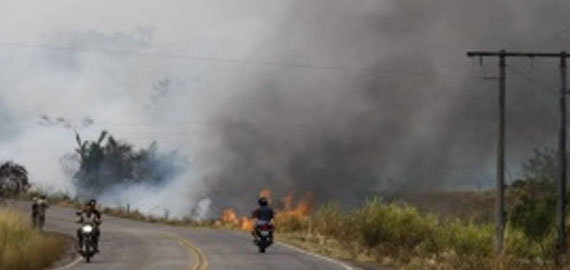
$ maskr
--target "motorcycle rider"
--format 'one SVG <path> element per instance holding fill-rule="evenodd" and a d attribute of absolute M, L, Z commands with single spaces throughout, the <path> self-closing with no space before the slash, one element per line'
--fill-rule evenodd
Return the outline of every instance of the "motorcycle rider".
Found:
<path fill-rule="evenodd" d="M 77 231 L 78 247 L 81 247 L 83 234 L 81 230 L 83 225 L 90 224 L 93 228 L 93 233 L 95 248 L 95 252 L 99 252 L 98 245 L 100 233 L 99 226 L 102 222 L 100 212 L 96 208 L 96 201 L 92 199 L 87 203 L 82 211 L 77 213 L 78 217 L 75 222 L 81 224 Z"/>
<path fill-rule="evenodd" d="M 256 220 L 254 228 L 252 232 L 254 239 L 254 243 L 257 243 L 259 236 L 259 228 L 263 225 L 269 225 L 273 227 L 272 222 L 274 218 L 274 211 L 269 205 L 267 198 L 261 196 L 258 200 L 259 207 L 252 212 L 252 218 Z M 272 240 L 272 233 L 271 238 Z"/>
<path fill-rule="evenodd" d="M 49 208 L 45 195 L 41 195 L 38 199 L 37 197 L 33 199 L 32 208 L 32 223 L 34 228 L 38 229 L 42 229 L 44 225 L 45 221 L 46 214 L 47 208 Z"/>
<path fill-rule="evenodd" d="M 99 219 L 101 219 L 101 214 L 99 210 L 97 208 L 97 201 L 95 199 L 91 199 L 88 203 L 92 208 L 93 212 L 97 217 Z"/>

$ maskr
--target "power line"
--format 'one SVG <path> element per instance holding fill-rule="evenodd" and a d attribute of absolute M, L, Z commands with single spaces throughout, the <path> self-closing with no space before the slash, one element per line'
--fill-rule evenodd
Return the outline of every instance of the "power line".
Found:
<path fill-rule="evenodd" d="M 555 92 L 555 87 L 549 85 L 527 74 L 510 65 L 507 64 L 507 69 L 513 72 L 513 73 L 544 90 L 546 90 L 548 94 L 552 95 L 554 97 L 559 98 L 560 94 Z M 554 118 L 558 117 L 555 115 L 553 110 L 551 110 L 551 106 L 547 108 L 552 117 Z"/>
<path fill-rule="evenodd" d="M 531 59 L 538 58 L 555 58 L 560 60 L 560 71 L 561 85 L 559 98 L 560 104 L 560 122 L 559 145 L 559 170 L 558 193 L 557 216 L 557 229 L 556 262 L 560 263 L 561 255 L 566 253 L 566 230 L 565 226 L 566 196 L 567 166 L 566 158 L 567 152 L 566 138 L 567 132 L 566 106 L 568 90 L 567 87 L 567 59 L 570 55 L 563 51 L 559 53 L 516 52 L 515 52 L 502 51 L 477 51 L 467 52 L 467 57 L 497 57 L 499 61 L 499 134 L 497 150 L 497 189 L 496 212 L 496 251 L 502 256 L 503 249 L 505 222 L 504 200 L 505 156 L 505 118 L 506 96 L 506 59 L 510 57 L 526 57 Z"/>
<path fill-rule="evenodd" d="M 547 91 L 547 93 L 554 97 L 558 98 L 560 97 L 560 93 L 556 93 L 555 88 L 556 87 L 551 86 L 544 82 L 540 81 L 537 79 L 517 69 L 510 65 L 507 65 L 507 68 L 515 74 L 524 79 L 525 79 L 535 85 L 542 89 Z M 554 112 L 551 107 L 547 107 L 546 109 L 553 119 L 557 118 L 558 117 Z M 543 126 L 547 123 L 541 122 L 540 122 Z"/>
<path fill-rule="evenodd" d="M 444 73 L 432 71 L 409 71 L 382 69 L 371 67 L 355 67 L 328 65 L 323 65 L 308 63 L 269 61 L 236 58 L 210 57 L 195 56 L 183 54 L 175 54 L 155 52 L 146 52 L 118 51 L 99 49 L 80 49 L 61 46 L 52 46 L 40 44 L 27 44 L 15 42 L 0 42 L 0 47 L 10 47 L 32 49 L 39 49 L 75 53 L 98 54 L 120 56 L 143 57 L 151 57 L 169 59 L 185 59 L 189 61 L 200 62 L 219 63 L 236 65 L 240 65 L 272 67 L 277 67 L 293 69 L 301 69 L 324 70 L 339 72 L 345 71 L 356 72 L 368 72 L 373 74 L 390 75 L 400 75 L 408 77 L 428 78 L 431 79 L 437 78 L 439 80 L 446 76 L 457 80 L 457 73 Z M 448 70 L 458 70 L 453 67 Z"/>
<path fill-rule="evenodd" d="M 328 70 L 341 70 L 345 71 L 350 70 L 354 71 L 367 70 L 372 70 L 368 68 L 339 66 L 329 66 L 304 63 L 300 63 L 269 61 L 259 61 L 247 59 L 237 59 L 214 57 L 203 57 L 180 54 L 175 54 L 151 52 L 116 51 L 99 49 L 79 49 L 67 47 L 42 45 L 35 45 L 19 43 L 5 42 L 0 43 L 0 47 L 13 47 L 24 48 L 41 49 L 79 53 L 88 53 L 99 54 L 116 55 L 140 57 L 151 57 L 177 59 L 187 59 L 192 61 L 205 62 L 215 62 L 237 64 L 259 65 L 266 66 L 278 66 L 292 68 L 319 69 Z"/>
<path fill-rule="evenodd" d="M 511 65 L 507 65 L 506 67 L 511 71 L 530 82 L 540 87 L 545 90 L 548 90 L 549 94 L 556 95 L 554 96 L 559 97 L 559 93 L 552 92 L 557 88 L 552 86 L 551 86 L 532 77 L 519 70 Z"/>

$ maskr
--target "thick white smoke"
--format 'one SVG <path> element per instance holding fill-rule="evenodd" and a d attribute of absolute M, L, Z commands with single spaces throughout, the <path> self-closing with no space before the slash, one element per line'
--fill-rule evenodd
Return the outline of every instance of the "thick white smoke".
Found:
<path fill-rule="evenodd" d="M 146 186 L 119 187 L 99 198 L 103 203 L 111 206 L 128 204 L 135 210 L 161 215 L 167 208 L 171 216 L 206 215 L 209 202 L 202 184 L 202 176 L 207 168 L 199 158 L 200 149 L 208 146 L 216 139 L 210 132 L 209 118 L 232 92 L 233 75 L 227 67 L 210 61 L 189 61 L 183 55 L 199 58 L 243 58 L 249 51 L 265 27 L 263 18 L 251 16 L 254 11 L 243 8 L 242 2 L 223 1 L 215 4 L 201 1 L 172 1 L 160 4 L 154 1 L 101 1 L 80 4 L 65 0 L 51 2 L 49 7 L 41 7 L 32 1 L 0 2 L 0 107 L 1 121 L 0 160 L 12 160 L 27 167 L 33 186 L 44 190 L 61 191 L 74 195 L 76 191 L 71 180 L 76 165 L 63 157 L 73 152 L 76 146 L 74 132 L 78 132 L 83 139 L 95 140 L 101 130 L 106 129 L 117 138 L 140 147 L 146 147 L 155 139 L 161 152 L 176 151 L 189 161 L 185 172 L 163 185 L 151 188 Z M 259 1 L 249 3 L 267 11 L 277 6 Z M 94 120 L 92 124 L 85 125 L 86 119 Z"/>
<path fill-rule="evenodd" d="M 532 49 L 559 50 L 569 43 L 566 20 L 570 4 L 561 0 L 542 3 L 527 1 L 502 1 L 322 0 L 219 0 L 213 1 L 179 0 L 157 1 L 147 0 L 101 1 L 51 0 L 48 7 L 31 0 L 0 1 L 0 160 L 12 160 L 27 166 L 34 186 L 76 194 L 71 178 L 75 166 L 62 158 L 75 149 L 74 130 L 85 139 L 96 139 L 102 129 L 138 147 L 147 147 L 154 139 L 163 153 L 175 150 L 188 160 L 185 172 L 159 188 L 144 186 L 116 188 L 99 198 L 106 204 L 132 207 L 161 216 L 167 208 L 173 217 L 194 214 L 204 217 L 210 204 L 218 208 L 226 203 L 239 204 L 255 197 L 244 194 L 268 185 L 284 192 L 319 189 L 323 198 L 358 197 L 362 191 L 373 191 L 392 186 L 386 179 L 405 182 L 404 188 L 473 186 L 492 182 L 496 83 L 483 81 L 477 73 L 495 72 L 494 63 L 475 68 L 464 55 L 467 49 Z M 557 121 L 543 112 L 557 104 L 549 96 L 536 94 L 526 78 L 509 78 L 509 86 L 519 90 L 508 94 L 513 117 L 510 121 L 511 157 L 519 158 L 529 149 L 528 136 L 547 144 Z M 537 65 L 534 76 L 550 82 L 555 71 Z M 526 65 L 514 62 L 511 67 L 520 68 Z M 345 186 L 347 191 L 338 191 L 337 186 Z"/>

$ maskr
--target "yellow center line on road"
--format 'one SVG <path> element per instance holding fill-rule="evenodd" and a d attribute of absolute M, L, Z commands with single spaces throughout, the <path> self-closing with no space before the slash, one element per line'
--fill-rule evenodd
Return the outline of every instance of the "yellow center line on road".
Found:
<path fill-rule="evenodd" d="M 188 240 L 177 235 L 171 234 L 172 233 L 161 232 L 166 236 L 174 240 L 181 246 L 183 247 L 191 253 L 193 254 L 195 261 L 193 265 L 190 269 L 193 270 L 206 270 L 208 267 L 208 261 L 206 256 L 201 249 L 200 249 L 194 245 L 189 241 Z"/>
<path fill-rule="evenodd" d="M 191 244 L 188 240 L 183 238 L 179 238 L 179 240 L 187 249 L 192 250 L 195 255 L 197 259 L 197 262 L 194 267 L 193 270 L 206 270 L 208 266 L 208 261 L 206 256 L 201 249 L 197 248 L 195 245 Z"/>

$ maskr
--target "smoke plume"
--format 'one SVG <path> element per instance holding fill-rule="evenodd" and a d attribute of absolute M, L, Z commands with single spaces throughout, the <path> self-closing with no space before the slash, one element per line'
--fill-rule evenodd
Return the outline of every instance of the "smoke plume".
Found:
<path fill-rule="evenodd" d="M 491 186 L 494 178 L 497 102 L 496 59 L 467 59 L 466 50 L 488 50 L 561 51 L 570 41 L 567 18 L 570 4 L 560 0 L 543 2 L 499 0 L 467 1 L 358 0 L 262 1 L 168 1 L 159 5 L 151 2 L 123 1 L 109 12 L 107 0 L 86 8 L 60 0 L 53 4 L 67 9 L 40 9 L 23 0 L 0 8 L 0 48 L 0 160 L 13 160 L 26 166 L 35 186 L 77 194 L 72 178 L 78 167 L 68 160 L 75 147 L 74 133 L 94 141 L 102 129 L 142 149 L 156 139 L 164 154 L 175 150 L 188 161 L 183 171 L 160 185 L 116 186 L 99 197 L 106 205 L 129 204 L 148 213 L 161 214 L 167 209 L 175 216 L 191 215 L 208 216 L 208 211 L 230 206 L 245 209 L 253 204 L 260 188 L 271 188 L 276 195 L 311 193 L 316 201 L 356 202 L 378 193 Z M 509 177 L 516 179 L 520 164 L 533 148 L 553 144 L 557 126 L 558 73 L 556 60 L 508 60 L 507 148 Z M 23 17 L 8 14 L 29 14 Z"/>

